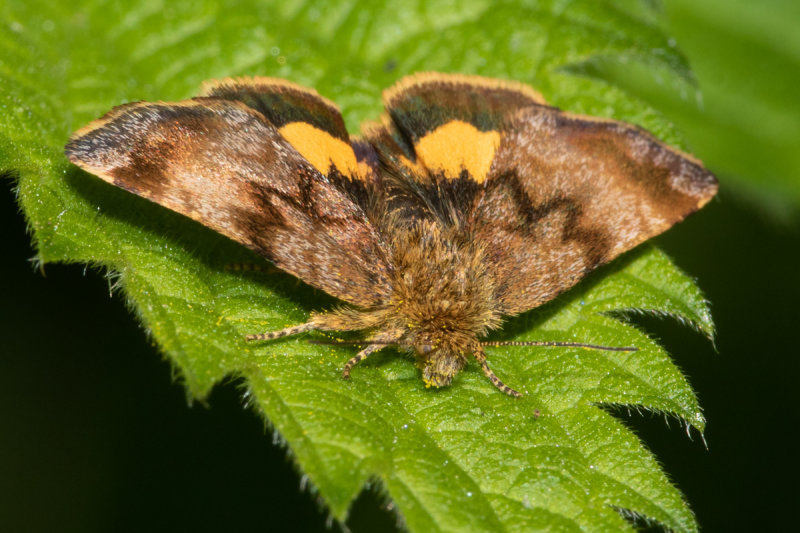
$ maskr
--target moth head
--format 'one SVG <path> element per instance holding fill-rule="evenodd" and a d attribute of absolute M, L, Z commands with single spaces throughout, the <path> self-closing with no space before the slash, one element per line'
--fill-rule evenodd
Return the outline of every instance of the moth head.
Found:
<path fill-rule="evenodd" d="M 422 377 L 427 387 L 440 387 L 449 385 L 456 374 L 465 367 L 466 360 L 465 356 L 453 349 L 446 343 L 423 340 L 418 340 L 414 345 L 418 365 L 422 371 Z"/>

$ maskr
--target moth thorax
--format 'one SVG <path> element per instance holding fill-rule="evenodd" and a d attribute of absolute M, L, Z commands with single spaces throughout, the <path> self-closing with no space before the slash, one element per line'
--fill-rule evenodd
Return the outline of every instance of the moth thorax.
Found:
<path fill-rule="evenodd" d="M 494 282 L 486 270 L 483 250 L 454 229 L 442 229 L 434 223 L 425 222 L 401 232 L 393 242 L 393 256 L 395 271 L 393 303 L 407 344 L 414 347 L 427 384 L 437 386 L 446 385 L 464 365 L 467 357 L 480 335 L 499 324 L 500 315 L 495 310 L 493 295 Z"/>

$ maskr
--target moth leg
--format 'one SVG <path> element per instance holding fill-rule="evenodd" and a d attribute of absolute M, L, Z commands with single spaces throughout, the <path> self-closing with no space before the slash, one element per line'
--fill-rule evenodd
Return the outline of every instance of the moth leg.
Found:
<path fill-rule="evenodd" d="M 488 379 L 500 390 L 506 394 L 515 397 L 520 397 L 521 393 L 513 389 L 500 380 L 489 367 L 487 362 L 485 353 L 482 349 L 474 350 L 474 356 L 481 366 L 483 372 Z"/>
<path fill-rule="evenodd" d="M 385 347 L 385 345 L 369 345 L 349 360 L 346 363 L 342 372 L 342 378 L 346 380 L 350 378 L 350 374 L 352 367 L 365 359 L 372 353 Z"/>
<path fill-rule="evenodd" d="M 324 331 L 352 331 L 366 329 L 376 326 L 379 322 L 381 314 L 372 312 L 361 312 L 345 307 L 324 313 L 312 312 L 311 318 L 306 323 L 276 331 L 247 335 L 246 340 L 251 341 L 270 340 L 305 332 L 317 330 Z"/>
<path fill-rule="evenodd" d="M 290 327 L 280 330 L 256 334 L 248 335 L 244 338 L 248 341 L 253 341 L 270 340 L 283 337 L 314 330 L 319 329 L 319 326 L 316 322 L 312 321 L 301 325 Z"/>

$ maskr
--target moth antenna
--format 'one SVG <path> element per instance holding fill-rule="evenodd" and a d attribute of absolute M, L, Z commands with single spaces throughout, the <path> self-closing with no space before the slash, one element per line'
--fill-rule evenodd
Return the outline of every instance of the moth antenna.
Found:
<path fill-rule="evenodd" d="M 384 347 L 387 343 L 382 343 L 378 344 L 371 344 L 347 361 L 342 372 L 342 379 L 349 380 L 352 367 L 367 358 L 372 353 Z"/>
<path fill-rule="evenodd" d="M 385 346 L 390 345 L 398 346 L 402 345 L 396 342 L 366 339 L 362 340 L 328 340 L 312 339 L 308 341 L 310 344 L 323 345 L 372 345 Z"/>
<path fill-rule="evenodd" d="M 280 330 L 256 334 L 248 335 L 244 338 L 248 341 L 252 341 L 271 340 L 300 333 L 314 330 L 318 328 L 318 325 L 312 322 L 309 322 L 304 324 L 287 328 Z"/>
<path fill-rule="evenodd" d="M 500 390 L 506 394 L 515 397 L 520 397 L 522 394 L 508 386 L 494 374 L 494 373 L 489 367 L 487 362 L 485 353 L 484 353 L 482 349 L 474 351 L 474 356 L 481 366 L 483 372 L 488 379 Z"/>
<path fill-rule="evenodd" d="M 640 349 L 636 347 L 613 347 L 600 345 L 571 342 L 547 341 L 482 341 L 479 345 L 484 346 L 498 347 L 501 346 L 533 346 L 556 347 L 579 347 L 598 350 L 609 351 L 619 351 L 634 352 Z"/>

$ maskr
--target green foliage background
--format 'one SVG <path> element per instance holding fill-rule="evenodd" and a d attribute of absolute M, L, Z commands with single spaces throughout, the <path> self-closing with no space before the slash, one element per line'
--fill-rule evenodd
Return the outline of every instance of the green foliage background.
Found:
<path fill-rule="evenodd" d="M 78 268 L 47 265 L 47 279 L 30 273 L 22 224 L 8 198 L 4 228 L 12 254 L 7 267 L 0 376 L 4 412 L 2 516 L 46 530 L 257 528 L 275 530 L 322 526 L 326 513 L 315 510 L 315 497 L 341 519 L 366 480 L 391 494 L 411 529 L 617 529 L 626 525 L 607 504 L 626 507 L 679 530 L 694 530 L 692 516 L 626 426 L 635 423 L 684 490 L 706 529 L 729 524 L 722 509 L 760 496 L 726 483 L 727 470 L 736 470 L 740 484 L 763 486 L 772 469 L 742 467 L 761 450 L 740 433 L 773 436 L 768 456 L 786 472 L 789 452 L 776 432 L 778 417 L 757 407 L 782 404 L 780 380 L 797 374 L 780 347 L 790 318 L 777 303 L 799 294 L 789 257 L 773 261 L 778 249 L 797 250 L 797 232 L 789 225 L 779 233 L 736 206 L 742 197 L 791 223 L 797 189 L 796 112 L 787 95 L 797 65 L 796 42 L 772 37 L 791 20 L 790 3 L 758 16 L 744 4 L 669 2 L 662 9 L 640 2 L 475 3 L 343 4 L 327 9 L 291 4 L 145 2 L 134 5 L 88 2 L 79 7 L 13 2 L 1 7 L 0 60 L 0 170 L 13 170 L 44 261 L 89 261 L 116 269 L 111 284 L 124 286 L 157 343 L 173 355 L 191 396 L 205 398 L 214 382 L 232 371 L 238 376 L 191 410 L 155 354 L 143 363 L 144 338 L 94 273 L 82 278 Z M 526 80 L 563 108 L 638 122 L 675 144 L 689 145 L 736 190 L 659 240 L 707 289 L 720 323 L 720 358 L 714 358 L 702 336 L 642 317 L 642 325 L 659 333 L 711 404 L 710 451 L 648 418 L 611 417 L 592 403 L 635 404 L 676 414 L 703 429 L 695 397 L 663 351 L 629 327 L 594 312 L 635 307 L 681 315 L 709 332 L 710 322 L 697 290 L 655 249 L 644 248 L 606 269 L 554 304 L 511 323 L 504 338 L 577 336 L 648 347 L 631 360 L 584 352 L 496 351 L 492 360 L 501 376 L 530 393 L 519 403 L 495 394 L 476 371 L 466 373 L 454 388 L 437 393 L 423 390 L 409 361 L 389 355 L 359 370 L 349 385 L 334 379 L 350 352 L 313 349 L 300 341 L 251 351 L 236 341 L 246 331 L 299 322 L 321 297 L 285 278 L 226 274 L 221 265 L 252 257 L 210 232 L 112 189 L 66 165 L 59 150 L 69 132 L 116 104 L 133 99 L 175 99 L 190 96 L 203 79 L 240 74 L 269 74 L 311 85 L 341 104 L 351 130 L 380 111 L 379 90 L 407 72 L 439 69 Z M 387 502 L 372 489 L 358 499 L 347 521 L 354 531 L 393 526 L 393 515 L 376 511 Z M 238 405 L 243 392 L 246 403 L 267 414 L 278 446 L 286 440 L 305 473 L 295 474 L 278 447 L 268 450 L 258 418 Z M 765 525 L 796 492 L 777 490 L 763 499 Z M 767 376 L 768 388 L 759 388 L 762 366 L 786 369 Z M 688 43 L 689 63 L 669 38 Z"/>

